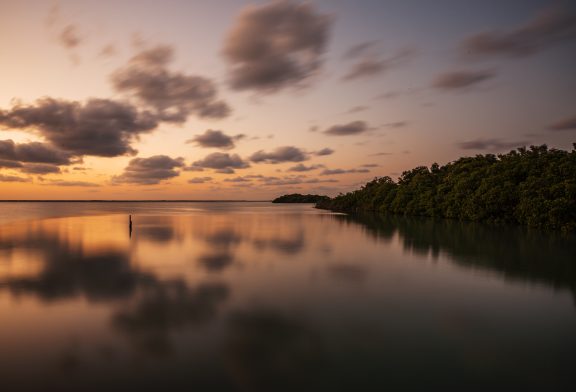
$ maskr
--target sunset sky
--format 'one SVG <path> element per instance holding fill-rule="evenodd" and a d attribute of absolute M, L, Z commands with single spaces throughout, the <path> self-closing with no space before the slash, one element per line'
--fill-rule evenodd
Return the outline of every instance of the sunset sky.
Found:
<path fill-rule="evenodd" d="M 576 1 L 356 0 L 278 1 L 106 0 L 96 1 L 0 0 L 0 199 L 233 199 L 264 200 L 287 193 L 317 193 L 331 195 L 356 189 L 370 179 L 387 175 L 395 179 L 405 170 L 420 165 L 443 164 L 466 155 L 504 152 L 520 146 L 545 143 L 554 148 L 571 149 L 576 139 Z"/>

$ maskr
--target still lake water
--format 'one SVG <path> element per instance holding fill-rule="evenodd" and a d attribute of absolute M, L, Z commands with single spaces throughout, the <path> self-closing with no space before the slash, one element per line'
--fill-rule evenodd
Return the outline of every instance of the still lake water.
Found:
<path fill-rule="evenodd" d="M 576 386 L 576 239 L 572 236 L 454 222 L 395 218 L 353 217 L 316 210 L 310 205 L 276 205 L 269 203 L 198 203 L 0 203 L 0 388 L 4 391 L 171 390 L 310 391 L 458 390 L 573 390 Z M 130 212 L 135 225 L 130 236 L 127 222 Z"/>

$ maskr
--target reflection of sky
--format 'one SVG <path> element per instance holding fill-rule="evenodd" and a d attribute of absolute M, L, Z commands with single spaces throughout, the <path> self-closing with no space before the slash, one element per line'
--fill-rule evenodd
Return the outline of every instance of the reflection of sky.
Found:
<path fill-rule="evenodd" d="M 134 215 L 134 230 L 130 239 L 125 214 L 54 218 L 18 222 L 0 227 L 0 337 L 0 375 L 7 385 L 45 379 L 30 376 L 46 374 L 49 385 L 94 381 L 94 388 L 115 379 L 149 387 L 160 379 L 173 386 L 242 387 L 254 390 L 285 387 L 340 385 L 383 386 L 382 372 L 392 372 L 387 381 L 392 385 L 403 383 L 406 370 L 423 374 L 409 383 L 441 386 L 448 374 L 454 382 L 502 383 L 509 386 L 528 385 L 520 377 L 528 371 L 540 374 L 536 386 L 555 380 L 564 386 L 575 347 L 571 338 L 576 321 L 574 309 L 574 276 L 569 273 L 575 241 L 566 238 L 465 224 L 407 220 L 352 219 L 299 206 L 281 206 L 258 212 L 258 207 L 236 205 L 232 212 L 202 211 L 186 215 Z M 497 372 L 506 367 L 509 379 Z"/>
<path fill-rule="evenodd" d="M 378 164 L 370 173 L 350 172 L 332 178 L 333 183 L 305 183 L 305 179 L 323 179 L 318 170 L 310 172 L 296 184 L 270 185 L 252 178 L 249 185 L 227 181 L 237 176 L 258 175 L 286 179 L 295 163 L 255 164 L 232 175 L 207 170 L 201 173 L 183 172 L 168 182 L 136 188 L 129 184 L 110 186 L 111 177 L 122 173 L 132 156 L 109 158 L 86 156 L 82 165 L 90 170 L 38 176 L 24 175 L 34 183 L 2 182 L 3 199 L 29 198 L 40 193 L 44 198 L 123 199 L 137 198 L 206 199 L 263 199 L 294 191 L 333 194 L 355 188 L 375 176 L 392 175 L 417 165 L 448 162 L 463 155 L 509 150 L 517 144 L 532 143 L 570 149 L 575 131 L 549 131 L 548 126 L 574 115 L 575 88 L 574 25 L 560 42 L 545 40 L 544 48 L 533 55 L 519 58 L 495 56 L 478 62 L 460 58 L 456 49 L 465 38 L 486 31 L 511 31 L 527 24 L 543 12 L 560 8 L 565 15 L 575 14 L 573 2 L 523 1 L 404 1 L 350 0 L 313 2 L 318 12 L 334 18 L 322 66 L 310 88 L 294 91 L 289 89 L 263 96 L 254 91 L 238 92 L 227 87 L 227 66 L 221 54 L 226 38 L 249 1 L 223 0 L 209 3 L 174 0 L 167 2 L 123 0 L 116 3 L 60 0 L 57 22 L 47 23 L 52 3 L 27 0 L 0 3 L 0 50 L 3 60 L 0 66 L 0 109 L 8 109 L 13 99 L 31 102 L 44 96 L 81 100 L 93 97 L 119 98 L 109 83 L 111 73 L 124 65 L 137 50 L 132 44 L 136 37 L 150 45 L 166 44 L 175 48 L 174 70 L 210 78 L 219 86 L 219 95 L 235 110 L 233 115 L 218 122 L 192 116 L 181 126 L 167 123 L 133 142 L 140 158 L 159 154 L 185 158 L 188 164 L 216 151 L 184 142 L 208 129 L 219 129 L 230 135 L 247 134 L 232 152 L 246 158 L 257 151 L 292 145 L 313 152 L 329 146 L 337 152 L 329 156 L 311 156 L 306 164 L 346 170 L 360 169 L 363 164 Z M 410 61 L 369 79 L 341 81 L 354 62 L 342 56 L 352 45 L 373 41 L 385 59 L 406 48 L 416 53 Z M 430 86 L 439 74 L 462 70 L 495 72 L 498 76 L 468 91 L 439 91 Z M 315 125 L 319 130 L 360 120 L 381 131 L 345 137 L 332 137 L 308 130 Z M 1 140 L 12 139 L 17 142 L 44 141 L 38 134 L 2 126 Z M 72 51 L 63 47 L 59 41 L 61 30 L 72 24 L 82 40 Z M 486 150 L 467 150 L 460 148 L 462 142 L 481 141 Z M 99 53 L 109 44 L 115 48 L 115 55 L 105 58 Z M 23 175 L 18 170 L 2 168 L 0 174 L 10 176 Z M 212 177 L 204 183 L 188 183 L 189 178 Z M 385 125 L 403 122 L 407 125 L 396 129 Z M 367 107 L 364 111 L 350 113 L 350 108 Z M 391 92 L 392 99 L 373 99 Z M 78 185 L 79 180 L 100 187 Z"/>

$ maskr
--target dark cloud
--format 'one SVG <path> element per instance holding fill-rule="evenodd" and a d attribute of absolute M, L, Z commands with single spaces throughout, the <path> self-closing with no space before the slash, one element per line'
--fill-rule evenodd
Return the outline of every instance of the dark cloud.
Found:
<path fill-rule="evenodd" d="M 130 161 L 123 174 L 112 179 L 113 183 L 122 183 L 146 185 L 152 185 L 160 183 L 161 181 L 176 177 L 181 173 L 174 169 L 184 167 L 183 157 L 174 159 L 164 155 L 157 155 L 147 158 L 135 158 Z"/>
<path fill-rule="evenodd" d="M 559 131 L 576 130 L 576 116 L 572 117 L 569 117 L 561 120 L 549 126 L 548 129 L 549 129 L 553 131 Z"/>
<path fill-rule="evenodd" d="M 335 136 L 342 136 L 359 134 L 367 132 L 370 129 L 367 123 L 363 121 L 355 121 L 350 123 L 342 125 L 336 125 L 329 128 L 324 131 L 325 134 Z"/>
<path fill-rule="evenodd" d="M 19 168 L 23 167 L 23 164 L 19 162 L 15 161 L 9 160 L 0 159 L 0 168 Z"/>
<path fill-rule="evenodd" d="M 30 178 L 26 178 L 14 176 L 4 175 L 0 174 L 0 182 L 31 182 L 31 180 Z"/>
<path fill-rule="evenodd" d="M 48 164 L 32 163 L 27 163 L 22 165 L 21 171 L 25 173 L 32 174 L 49 174 L 60 173 L 61 171 L 59 167 L 55 165 Z"/>
<path fill-rule="evenodd" d="M 324 148 L 322 149 L 315 152 L 314 151 L 314 155 L 319 156 L 325 156 L 333 154 L 335 152 L 333 149 L 329 148 Z"/>
<path fill-rule="evenodd" d="M 186 143 L 193 143 L 201 147 L 212 148 L 231 149 L 235 147 L 235 141 L 245 138 L 245 135 L 241 134 L 234 136 L 229 136 L 225 134 L 219 130 L 215 130 L 207 129 L 203 134 L 195 136 L 195 137 L 187 141 Z"/>
<path fill-rule="evenodd" d="M 109 157 L 137 153 L 130 145 L 140 134 L 154 130 L 158 125 L 156 117 L 148 112 L 141 112 L 129 104 L 105 99 L 91 99 L 84 103 L 48 98 L 43 98 L 28 106 L 18 105 L 7 111 L 0 111 L 0 124 L 13 129 L 27 129 L 35 132 L 46 138 L 51 144 L 60 149 L 74 155 L 88 155 Z"/>
<path fill-rule="evenodd" d="M 392 153 L 386 152 L 382 152 L 378 153 L 370 154 L 370 156 L 386 156 L 393 155 Z"/>
<path fill-rule="evenodd" d="M 576 14 L 560 10 L 554 10 L 542 13 L 527 23 L 514 29 L 489 31 L 472 36 L 464 40 L 460 45 L 460 49 L 464 54 L 474 57 L 527 57 L 567 41 L 576 40 Z"/>
<path fill-rule="evenodd" d="M 0 140 L 0 159 L 14 161 L 36 163 L 43 163 L 61 165 L 67 165 L 73 163 L 71 153 L 58 150 L 45 143 L 34 142 L 17 144 L 12 140 Z"/>
<path fill-rule="evenodd" d="M 203 159 L 196 161 L 192 164 L 192 168 L 208 168 L 216 170 L 218 172 L 226 174 L 233 174 L 236 169 L 241 169 L 250 167 L 249 163 L 243 160 L 238 154 L 232 154 L 216 152 L 211 154 L 210 154 Z"/>
<path fill-rule="evenodd" d="M 298 164 L 298 165 L 291 167 L 287 170 L 290 172 L 305 172 L 315 170 L 324 167 L 323 165 L 314 165 L 306 166 L 302 164 Z"/>
<path fill-rule="evenodd" d="M 275 164 L 279 163 L 288 162 L 301 162 L 309 159 L 308 154 L 299 148 L 291 146 L 285 146 L 283 147 L 278 147 L 273 151 L 269 152 L 265 152 L 261 150 L 253 154 L 250 158 L 251 161 L 256 163 L 263 162 Z"/>
<path fill-rule="evenodd" d="M 79 181 L 52 181 L 49 183 L 44 184 L 46 185 L 50 185 L 66 187 L 98 187 L 101 185 L 96 183 L 91 182 Z"/>
<path fill-rule="evenodd" d="M 241 13 L 226 40 L 223 53 L 230 68 L 229 80 L 232 87 L 237 90 L 252 90 L 262 93 L 270 93 L 289 87 L 300 86 L 320 70 L 323 62 L 322 56 L 326 48 L 331 24 L 331 17 L 318 13 L 312 4 L 293 1 L 276 1 L 265 5 L 248 7 Z"/>
<path fill-rule="evenodd" d="M 504 150 L 517 147 L 524 146 L 530 143 L 526 141 L 519 141 L 507 142 L 500 139 L 477 139 L 475 140 L 461 142 L 457 144 L 461 149 L 470 150 Z"/>
<path fill-rule="evenodd" d="M 304 181 L 305 184 L 311 184 L 330 183 L 336 183 L 340 181 L 333 179 L 322 179 L 324 180 L 316 179 L 309 179 Z"/>
<path fill-rule="evenodd" d="M 375 164 L 363 164 L 362 167 L 369 168 L 373 168 L 378 167 L 381 165 Z"/>
<path fill-rule="evenodd" d="M 130 94 L 143 104 L 154 111 L 162 121 L 181 123 L 185 121 L 189 115 L 194 114 L 201 118 L 213 118 L 217 119 L 227 117 L 231 112 L 230 107 L 224 102 L 219 100 L 216 86 L 212 80 L 200 76 L 188 75 L 171 71 L 167 68 L 173 60 L 173 48 L 165 45 L 161 45 L 143 50 L 132 58 L 127 65 L 113 73 L 111 77 L 112 84 L 117 91 Z"/>
<path fill-rule="evenodd" d="M 215 169 L 215 172 L 223 174 L 233 174 L 235 173 L 235 169 L 228 167 L 227 168 L 217 169 Z"/>
<path fill-rule="evenodd" d="M 77 26 L 73 24 L 70 24 L 63 28 L 59 36 L 59 40 L 62 45 L 68 49 L 73 49 L 77 47 L 82 43 L 83 39 L 81 35 Z"/>
<path fill-rule="evenodd" d="M 311 184 L 326 183 L 339 182 L 336 180 L 331 179 L 327 180 L 322 180 L 315 178 L 310 179 L 305 176 L 301 175 L 291 175 L 289 176 L 280 177 L 268 176 L 262 176 L 258 179 L 263 185 L 268 186 L 283 186 L 290 185 Z"/>
<path fill-rule="evenodd" d="M 188 183 L 193 184 L 200 184 L 212 181 L 213 178 L 211 177 L 196 177 L 198 178 L 193 178 L 188 180 Z"/>
<path fill-rule="evenodd" d="M 240 177 L 242 176 L 238 177 L 224 179 L 224 182 L 243 183 L 250 182 L 252 181 L 252 179 L 245 177 Z"/>
<path fill-rule="evenodd" d="M 335 175 L 351 173 L 368 173 L 371 171 L 367 169 L 325 169 L 319 174 L 323 176 L 331 175 Z"/>
<path fill-rule="evenodd" d="M 361 58 L 351 66 L 350 70 L 341 78 L 346 81 L 371 77 L 376 76 L 397 67 L 407 63 L 414 56 L 415 52 L 409 49 L 405 49 L 390 57 L 382 57 L 381 55 L 371 54 L 371 53 Z"/>
<path fill-rule="evenodd" d="M 493 78 L 497 75 L 494 71 L 486 70 L 479 70 L 475 71 L 456 71 L 444 73 L 437 76 L 432 85 L 436 88 L 446 90 L 462 90 L 470 88 L 478 84 Z"/>

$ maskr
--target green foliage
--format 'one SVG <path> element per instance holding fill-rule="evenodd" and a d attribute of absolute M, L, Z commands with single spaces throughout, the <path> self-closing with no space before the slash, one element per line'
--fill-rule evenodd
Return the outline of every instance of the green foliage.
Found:
<path fill-rule="evenodd" d="M 374 211 L 392 214 L 449 218 L 464 220 L 519 224 L 535 227 L 568 230 L 576 230 L 576 144 L 571 152 L 555 149 L 549 149 L 546 145 L 521 148 L 499 156 L 490 154 L 461 158 L 444 166 L 435 163 L 429 168 L 422 166 L 404 172 L 397 182 L 388 177 L 375 178 L 358 190 L 318 202 L 317 207 L 331 210 L 347 212 Z"/>
<path fill-rule="evenodd" d="M 284 195 L 277 198 L 272 201 L 274 203 L 318 203 L 322 201 L 329 200 L 329 197 L 325 196 L 317 195 L 313 195 L 307 194 L 309 195 L 295 194 L 290 194 L 288 195 Z"/>

